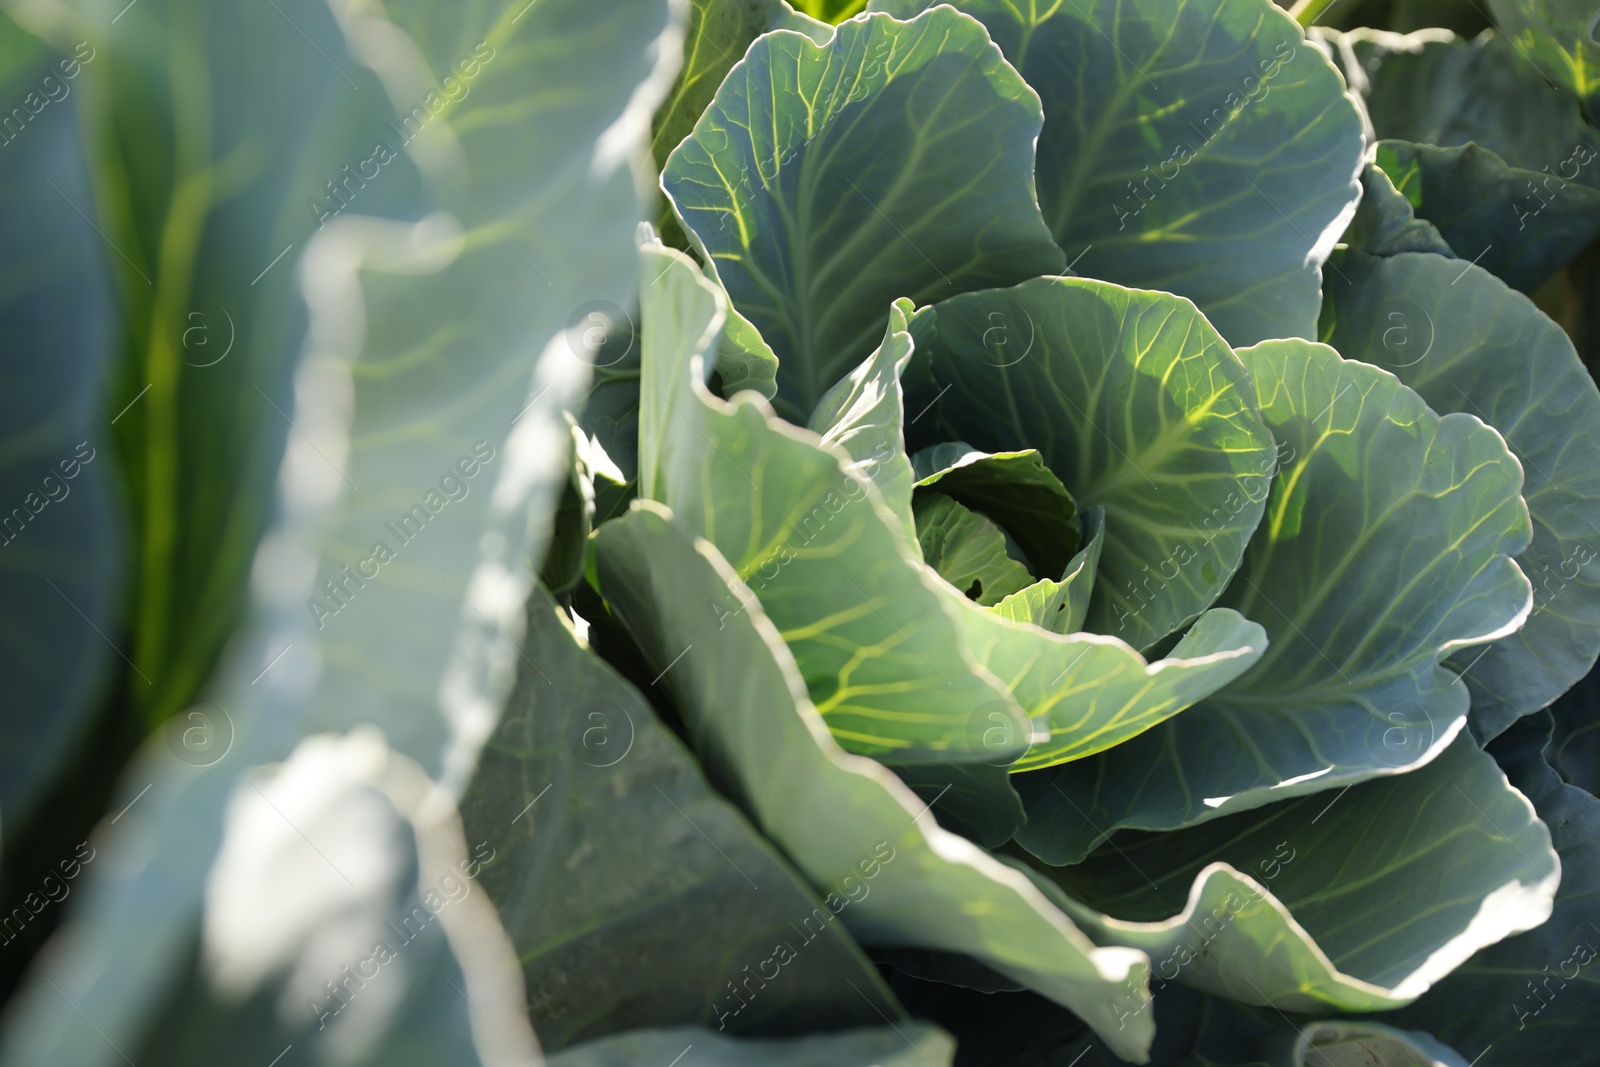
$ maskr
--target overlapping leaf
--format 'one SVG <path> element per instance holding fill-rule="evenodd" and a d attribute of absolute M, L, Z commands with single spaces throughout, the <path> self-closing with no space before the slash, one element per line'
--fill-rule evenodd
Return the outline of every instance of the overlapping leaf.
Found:
<path fill-rule="evenodd" d="M 665 473 L 645 495 L 665 502 L 693 530 L 716 545 L 758 596 L 800 665 L 809 693 L 836 737 L 852 750 L 895 762 L 944 762 L 999 758 L 976 740 L 968 724 L 979 708 L 1006 700 L 1003 688 L 972 662 L 944 586 L 915 559 L 915 549 L 885 508 L 878 493 L 842 454 L 823 445 L 813 434 L 782 424 L 747 396 L 727 406 L 703 390 L 702 354 L 714 343 L 723 319 L 721 293 L 685 255 L 656 244 L 643 249 L 645 350 L 643 391 L 660 413 L 641 429 L 641 454 L 666 454 Z M 1015 708 L 1011 754 L 1021 753 L 1028 736 Z M 738 610 L 737 604 L 715 602 L 707 617 Z"/>
<path fill-rule="evenodd" d="M 1074 501 L 1036 449 L 990 454 L 977 451 L 962 442 L 946 442 L 920 451 L 911 458 L 918 490 L 943 494 L 993 519 L 1013 538 L 1037 573 L 1047 577 L 1062 576 L 1077 551 L 1081 532 Z"/>
<path fill-rule="evenodd" d="M 798 33 L 779 31 L 759 39 L 729 75 L 701 119 L 666 162 L 661 181 L 694 241 L 726 287 L 734 308 L 754 325 L 779 358 L 777 405 L 795 421 L 804 422 L 826 389 L 867 356 L 883 332 L 886 307 L 902 296 L 922 303 L 985 286 L 1007 284 L 1059 270 L 1064 261 L 1048 234 L 1033 195 L 1033 146 L 1042 122 L 1037 97 L 1005 62 L 978 23 L 946 8 L 903 23 L 882 15 L 847 21 L 824 46 Z"/>
<path fill-rule="evenodd" d="M 1338 795 L 1312 796 L 1173 833 L 1131 835 L 1075 866 L 1041 871 L 1064 890 L 1055 902 L 1100 943 L 1132 945 L 1150 953 L 1153 975 L 1246 1003 L 1304 1012 L 1388 1010 L 1409 1003 L 1483 946 L 1539 925 L 1549 914 L 1561 868 L 1547 830 L 1489 757 L 1465 734 L 1431 764 L 1412 773 L 1364 783 Z"/>
<path fill-rule="evenodd" d="M 1600 653 L 1600 482 L 1600 394 L 1563 331 L 1529 302 L 1480 268 L 1427 255 L 1406 254 L 1380 259 L 1350 252 L 1329 285 L 1330 342 L 1345 356 L 1390 369 L 1438 412 L 1471 412 L 1499 430 L 1525 471 L 1524 495 L 1532 522 L 1533 542 L 1515 558 L 1534 586 L 1534 609 L 1525 626 L 1484 649 L 1461 652 L 1450 662 L 1464 677 L 1471 692 L 1473 729 L 1484 741 L 1506 728 L 1516 717 L 1545 706 L 1585 674 Z"/>
<path fill-rule="evenodd" d="M 827 443 L 842 449 L 855 461 L 855 469 L 871 481 L 908 536 L 915 537 L 915 526 L 910 512 L 914 472 L 906 455 L 902 429 L 904 402 L 900 376 L 914 349 L 906 322 L 913 309 L 909 300 L 900 299 L 891 308 L 881 346 L 864 362 L 839 380 L 819 401 L 807 425 Z"/>
<path fill-rule="evenodd" d="M 596 535 L 601 589 L 662 676 L 684 718 L 691 741 L 713 782 L 742 806 L 759 828 L 784 850 L 863 943 L 930 947 L 970 954 L 1076 1011 L 1120 1054 L 1140 1060 L 1148 1047 L 1152 1029 L 1147 1018 L 1118 1029 L 1112 1008 L 1126 981 L 1138 1002 L 1146 973 L 1144 954 L 1121 948 L 1095 949 L 1021 872 L 1007 868 L 967 841 L 934 826 L 923 805 L 885 767 L 841 751 L 807 697 L 798 666 L 758 599 L 710 543 L 693 537 L 658 505 L 640 501 L 629 515 L 606 525 Z M 740 611 L 720 621 L 699 607 L 705 597 L 728 599 Z"/>
<path fill-rule="evenodd" d="M 697 765 L 642 697 L 582 644 L 547 594 L 539 589 L 530 600 L 525 664 L 504 715 L 461 802 L 467 839 L 493 849 L 479 877 L 512 936 L 524 969 L 534 1025 L 547 1051 L 635 1028 L 695 1023 L 737 1035 L 791 1033 L 873 1024 L 901 1015 L 874 967 L 832 921 L 802 939 L 791 926 L 822 907 L 781 857 L 706 782 Z"/>
<path fill-rule="evenodd" d="M 1087 276 L 1189 296 L 1232 344 L 1245 346 L 1267 338 L 1314 337 L 1320 268 L 1355 209 L 1363 148 L 1359 116 L 1335 71 L 1286 14 L 1266 0 L 1094 0 L 1044 5 L 997 0 L 959 0 L 957 7 L 978 17 L 1044 103 L 1045 125 L 1039 144 L 1037 182 L 1044 216 L 1075 270 Z M 934 0 L 874 0 L 870 7 L 903 15 L 932 6 Z"/>
<path fill-rule="evenodd" d="M 1575 100 L 1542 78 L 1503 35 L 1491 29 L 1473 40 L 1459 39 L 1446 30 L 1425 30 L 1405 35 L 1364 29 L 1345 34 L 1320 29 L 1315 32 L 1335 56 L 1353 92 L 1363 101 L 1372 137 L 1449 147 L 1475 142 L 1512 166 L 1600 188 L 1600 160 L 1562 169 L 1562 163 L 1600 152 L 1600 135 L 1586 123 Z"/>
<path fill-rule="evenodd" d="M 1522 292 L 1532 292 L 1585 248 L 1600 231 L 1600 190 L 1562 177 L 1576 178 L 1585 164 L 1600 164 L 1600 153 L 1589 155 L 1580 147 L 1575 154 L 1539 172 L 1512 167 L 1489 150 L 1470 144 L 1452 149 L 1387 140 L 1376 145 L 1376 161 L 1407 199 L 1416 216 L 1433 224 L 1452 249 Z M 1400 250 L 1431 251 L 1424 248 Z"/>
<path fill-rule="evenodd" d="M 1272 437 L 1262 424 L 1254 388 L 1231 349 L 1187 300 L 1088 280 L 1041 278 L 1011 288 L 967 294 L 933 306 L 931 343 L 920 344 L 907 375 L 907 409 L 922 411 L 909 444 L 914 449 L 945 440 L 963 440 L 991 453 L 1035 448 L 1081 508 L 1103 507 L 1107 530 L 1086 627 L 1144 649 L 1198 616 L 1225 588 L 1263 511 L 1275 464 Z"/>
<path fill-rule="evenodd" d="M 380 69 L 397 109 L 422 108 L 426 123 L 372 181 L 402 181 L 403 149 L 425 169 L 453 156 L 458 168 L 431 181 L 401 223 L 349 216 L 331 220 L 304 263 L 312 324 L 291 414 L 297 427 L 284 461 L 278 519 L 254 568 L 254 619 L 208 694 L 212 724 L 233 734 L 210 770 L 197 773 L 157 739 L 129 770 L 118 809 L 141 797 L 109 836 L 58 949 L 19 997 L 0 1059 L 8 1065 L 122 1063 L 112 1044 L 132 1046 L 148 1007 L 167 991 L 197 932 L 205 878 L 223 838 L 224 803 L 251 766 L 285 757 L 303 734 L 380 721 L 391 745 L 458 793 L 512 683 L 523 601 L 564 467 L 562 408 L 579 395 L 587 373 L 578 331 L 585 304 L 627 306 L 637 279 L 633 231 L 641 214 L 631 164 L 642 152 L 648 111 L 667 87 L 674 59 L 667 4 L 654 0 L 602 5 L 544 0 L 483 10 L 395 3 L 386 12 L 340 8 L 346 24 L 307 4 L 280 11 L 245 5 L 226 17 L 273 28 L 271 36 L 218 30 L 211 59 L 218 97 L 248 96 L 260 107 L 282 106 L 236 78 L 245 69 L 297 93 L 302 78 L 331 90 L 343 73 L 366 80 L 360 97 L 382 103 L 382 86 L 351 59 L 343 43 Z M 271 899 L 275 908 L 320 913 L 339 904 L 308 881 Z M 178 19 L 179 13 L 142 5 L 126 17 Z M 347 148 L 367 161 L 379 126 Z M 460 93 L 466 60 L 477 62 L 469 96 Z M 435 91 L 447 71 L 459 100 Z M 255 49 L 250 62 L 231 60 L 233 49 Z M 404 539 L 384 525 L 408 520 Z"/>
<path fill-rule="evenodd" d="M 1595 11 L 1583 0 L 1489 0 L 1489 6 L 1499 27 L 1518 48 L 1519 53 L 1547 76 L 1566 88 L 1593 109 L 1600 104 L 1600 40 L 1596 39 Z"/>
<path fill-rule="evenodd" d="M 1259 660 L 1268 641 L 1261 627 L 1228 608 L 1205 612 L 1165 657 L 1152 663 L 1119 640 L 1090 633 L 1056 634 L 1025 623 L 1017 623 L 964 599 L 959 601 L 970 647 L 976 660 L 1000 679 L 1014 700 L 1031 717 L 1037 737 L 1026 753 L 1011 766 L 1014 772 L 1053 766 L 1110 749 L 1157 725 L 1231 682 Z"/>
<path fill-rule="evenodd" d="M 1555 1062 L 1581 1067 L 1600 1063 L 1600 1051 L 1591 1038 L 1596 1009 L 1600 1009 L 1600 933 L 1593 918 L 1600 895 L 1600 801 L 1582 789 L 1563 783 L 1544 756 L 1552 725 L 1548 716 L 1540 713 L 1520 721 L 1489 747 L 1516 787 L 1531 800 L 1549 830 L 1561 863 L 1561 882 L 1550 919 L 1536 930 L 1487 948 L 1472 957 L 1410 1007 L 1383 1019 L 1402 1026 L 1425 1028 L 1473 1055 L 1504 1056 L 1506 1062 Z"/>
<path fill-rule="evenodd" d="M 1013 622 L 1026 622 L 1057 634 L 1070 634 L 1082 631 L 1092 593 L 1104 537 L 1104 509 L 1095 508 L 1085 513 L 1082 520 L 1088 543 L 1071 560 L 1059 581 L 1043 579 L 997 604 L 994 611 Z"/>
<path fill-rule="evenodd" d="M 653 120 L 652 157 L 659 166 L 692 129 L 713 98 L 722 81 L 758 36 L 778 28 L 801 32 L 824 44 L 832 34 L 827 26 L 779 0 L 691 0 L 686 11 L 682 66 L 666 100 L 660 105 Z M 664 228 L 676 225 L 670 203 L 662 204 L 661 219 Z"/>
<path fill-rule="evenodd" d="M 1368 163 L 1362 174 L 1363 197 L 1356 214 L 1341 241 L 1349 247 L 1375 255 L 1391 255 L 1401 252 L 1424 252 L 1454 258 L 1454 253 L 1432 223 L 1416 216 L 1413 204 L 1395 186 L 1388 174 L 1374 163 Z M 1323 315 L 1329 313 L 1325 301 Z"/>
<path fill-rule="evenodd" d="M 1470 414 L 1438 415 L 1390 374 L 1307 341 L 1268 342 L 1239 352 L 1261 393 L 1263 416 L 1285 451 L 1262 524 L 1223 603 L 1261 622 L 1271 643 L 1255 667 L 1215 696 L 1116 749 L 1018 786 L 1029 806 L 1029 821 L 1018 840 L 1052 865 L 1075 862 L 1119 827 L 1165 829 L 1191 825 L 1221 814 L 1416 768 L 1439 755 L 1465 724 L 1468 688 L 1440 662 L 1456 651 L 1504 638 L 1522 624 L 1531 608 L 1531 587 L 1511 558 L 1527 547 L 1531 533 L 1519 465 L 1499 435 Z"/>

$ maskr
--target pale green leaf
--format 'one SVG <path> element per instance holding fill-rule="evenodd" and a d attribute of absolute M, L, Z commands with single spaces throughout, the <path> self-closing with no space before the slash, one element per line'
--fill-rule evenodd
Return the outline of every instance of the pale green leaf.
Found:
<path fill-rule="evenodd" d="M 834 385 L 820 400 L 807 425 L 821 436 L 824 443 L 839 447 L 855 461 L 855 469 L 873 483 L 909 537 L 916 536 L 911 510 L 913 474 L 911 462 L 906 457 L 902 428 L 904 402 L 900 376 L 913 351 L 912 339 L 907 330 L 907 320 L 912 311 L 910 301 L 901 299 L 891 307 L 883 342 L 869 358 Z"/>
<path fill-rule="evenodd" d="M 970 646 L 977 661 L 998 677 L 1032 721 L 1037 736 L 1025 755 L 1011 765 L 1014 772 L 1037 769 L 1081 759 L 1123 743 L 1175 715 L 1233 680 L 1257 661 L 1267 645 L 1263 628 L 1226 608 L 1204 612 L 1166 657 L 1152 663 L 1118 639 L 1087 633 L 1060 635 L 1026 623 L 1015 623 L 963 599 L 961 603 Z"/>
<path fill-rule="evenodd" d="M 595 5 L 576 0 L 448 9 L 409 0 L 376 11 L 279 0 L 284 12 L 230 1 L 207 9 L 214 33 L 170 44 L 159 21 L 177 14 L 141 5 L 115 26 L 97 21 L 95 47 L 154 47 L 142 61 L 165 73 L 169 48 L 198 48 L 214 79 L 212 104 L 272 110 L 307 85 L 385 105 L 385 83 L 397 89 L 390 115 L 422 103 L 409 93 L 474 58 L 472 90 L 434 114 L 410 145 L 428 184 L 398 219 L 359 218 L 356 207 L 315 233 L 301 266 L 311 322 L 288 417 L 296 423 L 279 476 L 278 516 L 254 561 L 252 616 L 197 709 L 223 738 L 200 759 L 158 736 L 130 766 L 108 810 L 139 802 L 111 827 L 56 949 L 12 1001 L 19 1013 L 0 1046 L 6 1067 L 97 1067 L 125 1062 L 111 1045 L 132 1046 L 196 942 L 214 858 L 230 846 L 223 813 L 251 767 L 285 758 L 303 735 L 378 722 L 395 752 L 415 760 L 449 798 L 463 788 L 514 678 L 523 607 L 565 470 L 563 409 L 581 397 L 589 365 L 580 327 L 585 306 L 628 306 L 638 282 L 634 232 L 642 213 L 635 182 L 650 110 L 668 86 L 675 56 L 670 8 L 661 0 Z M 300 908 L 316 916 L 338 911 L 342 897 L 314 879 L 272 898 L 261 922 Z M 430 169 L 442 150 L 452 162 L 448 178 Z M 239 20 L 272 33 L 223 32 Z M 386 83 L 364 69 L 352 53 L 382 68 Z M 289 293 L 294 261 L 276 266 Z M 388 530 L 409 517 L 405 538 Z M 284 246 L 258 260 L 259 273 Z M 307 212 L 298 239 L 314 226 Z"/>
<path fill-rule="evenodd" d="M 722 317 L 721 293 L 684 253 L 649 244 L 642 249 L 644 348 L 643 390 L 672 421 L 660 428 L 675 465 L 652 497 L 670 505 L 683 523 L 715 544 L 757 595 L 798 661 L 810 695 L 836 737 L 851 750 L 896 763 L 944 763 L 997 758 L 975 740 L 968 724 L 981 707 L 1005 700 L 1005 692 L 968 654 L 948 589 L 916 559 L 915 546 L 889 513 L 877 492 L 842 452 L 829 447 L 813 434 L 780 421 L 748 394 L 729 405 L 711 396 L 701 384 L 703 352 L 714 342 Z M 1027 744 L 1022 712 L 1014 708 L 1013 756 Z"/>
<path fill-rule="evenodd" d="M 1083 524 L 1088 534 L 1088 543 L 1069 563 L 1060 581 L 1043 579 L 1003 600 L 993 608 L 997 614 L 1013 622 L 1028 623 L 1058 634 L 1071 634 L 1082 630 L 1094 584 L 1104 537 L 1103 509 L 1093 508 L 1083 515 Z"/>
<path fill-rule="evenodd" d="M 1146 974 L 1144 954 L 1123 948 L 1095 949 L 1021 872 L 1006 867 L 966 840 L 938 828 L 919 800 L 884 767 L 841 750 L 808 698 L 798 665 L 755 595 L 709 542 L 694 538 L 658 505 L 640 501 L 629 515 L 606 525 L 596 535 L 602 591 L 663 677 L 708 774 L 796 864 L 826 901 L 840 902 L 840 917 L 863 944 L 910 945 L 967 953 L 1079 1013 L 1120 1055 L 1141 1058 L 1153 1032 L 1147 1017 L 1119 1030 L 1112 1009 L 1124 982 L 1140 990 Z M 725 597 L 742 608 L 719 629 L 698 604 L 708 596 Z"/>
<path fill-rule="evenodd" d="M 1057 476 L 1049 470 L 1037 449 L 988 455 L 962 442 L 947 442 L 917 451 L 911 458 L 918 490 L 934 490 L 992 518 L 1016 542 L 1035 571 L 1046 576 L 1062 575 L 1072 561 L 1081 534 L 1075 503 Z"/>
<path fill-rule="evenodd" d="M 1144 649 L 1197 617 L 1223 591 L 1265 506 L 1275 464 L 1272 436 L 1262 424 L 1254 387 L 1235 354 L 1190 303 L 1179 297 L 1086 280 L 1041 278 L 1007 289 L 968 294 L 933 306 L 931 342 L 920 345 L 907 374 L 907 408 L 928 410 L 911 428 L 911 448 L 960 439 L 990 453 L 1035 448 L 1081 508 L 1102 507 L 1105 513 L 1105 540 L 1086 627 Z"/>
<path fill-rule="evenodd" d="M 914 509 L 918 540 L 924 562 L 959 593 L 980 605 L 991 606 L 1031 585 L 1033 579 L 1026 567 L 1008 554 L 1005 533 L 986 517 L 970 510 L 948 497 L 936 493 L 919 496 Z"/>

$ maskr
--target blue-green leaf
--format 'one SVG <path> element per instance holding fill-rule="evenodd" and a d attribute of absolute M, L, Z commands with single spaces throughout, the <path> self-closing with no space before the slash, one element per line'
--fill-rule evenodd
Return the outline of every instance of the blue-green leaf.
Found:
<path fill-rule="evenodd" d="M 1471 693 L 1473 729 L 1483 741 L 1501 732 L 1516 718 L 1548 704 L 1592 668 L 1600 651 L 1600 530 L 1600 394 L 1563 330 L 1530 303 L 1479 267 L 1414 253 L 1379 259 L 1352 252 L 1342 257 L 1339 276 L 1330 279 L 1328 298 L 1333 320 L 1331 341 L 1344 355 L 1390 369 L 1438 412 L 1467 411 L 1498 429 L 1525 471 L 1524 495 L 1532 523 L 1533 540 L 1516 558 L 1534 589 L 1534 611 L 1522 628 L 1485 648 L 1459 652 L 1449 664 L 1463 674 Z"/>
<path fill-rule="evenodd" d="M 1246 345 L 1270 338 L 1315 336 L 1320 268 L 1355 209 L 1364 146 L 1359 115 L 1335 70 L 1283 11 L 1266 0 L 1084 0 L 1022 5 L 1011 0 L 957 0 L 957 7 L 978 17 L 1044 103 L 1045 125 L 1039 142 L 1037 182 L 1044 216 L 1075 271 L 1087 276 L 1189 296 L 1231 344 Z M 938 0 L 874 0 L 872 7 L 902 15 L 931 6 Z"/>
<path fill-rule="evenodd" d="M 902 296 L 921 304 L 975 288 L 1007 284 L 1059 270 L 1064 260 L 1048 234 L 1033 194 L 1033 146 L 1043 120 L 1036 95 L 1005 62 L 979 23 L 946 8 L 904 23 L 878 14 L 844 23 L 824 46 L 799 33 L 779 31 L 760 38 L 722 84 L 715 99 L 666 163 L 661 181 L 702 256 L 713 264 L 736 309 L 756 327 L 779 358 L 777 405 L 794 421 L 803 423 L 827 388 L 868 355 L 883 332 L 886 307 Z"/>
<path fill-rule="evenodd" d="M 698 765 L 640 694 L 587 648 L 542 588 L 529 599 L 525 666 L 461 803 L 466 839 L 490 851 L 479 878 L 511 936 L 523 968 L 533 1024 L 546 1051 L 640 1027 L 696 1023 L 740 1036 L 871 1025 L 902 1014 L 873 966 L 785 860 L 707 783 Z M 803 939 L 789 923 L 819 913 L 828 921 Z"/>
<path fill-rule="evenodd" d="M 110 678 L 127 676 L 130 686 L 146 689 L 148 681 L 128 671 L 115 638 L 124 540 L 112 496 L 111 419 L 102 390 L 117 314 L 107 259 L 116 254 L 74 208 L 94 209 L 77 121 L 79 97 L 51 101 L 0 146 L 0 252 L 11 279 L 0 293 L 0 332 L 11 352 L 0 400 L 0 616 L 4 626 L 0 664 L 12 687 L 0 719 L 0 808 L 8 850 L 13 848 L 74 742 L 79 741 Z M 0 15 L 8 46 L 0 56 L 0 93 L 21 103 L 44 80 L 70 94 L 66 70 L 82 71 L 77 59 L 59 59 Z"/>
<path fill-rule="evenodd" d="M 1531 586 L 1511 558 L 1527 547 L 1531 533 L 1519 465 L 1498 433 L 1471 414 L 1438 415 L 1392 375 L 1308 341 L 1267 342 L 1239 353 L 1261 393 L 1263 415 L 1285 453 L 1260 527 L 1222 604 L 1259 620 L 1272 644 L 1254 667 L 1216 695 L 1118 748 L 1020 786 L 1030 817 L 1018 840 L 1047 863 L 1073 863 L 1119 828 L 1174 829 L 1279 800 L 1411 770 L 1440 755 L 1466 723 L 1468 689 L 1441 661 L 1461 649 L 1487 644 L 1515 632 L 1531 609 Z"/>

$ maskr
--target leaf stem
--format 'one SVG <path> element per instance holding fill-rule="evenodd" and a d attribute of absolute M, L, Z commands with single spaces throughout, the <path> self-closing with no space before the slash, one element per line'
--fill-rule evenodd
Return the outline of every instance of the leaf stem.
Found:
<path fill-rule="evenodd" d="M 1299 0 L 1289 11 L 1290 16 L 1296 20 L 1303 29 L 1309 29 L 1324 12 L 1338 0 Z"/>

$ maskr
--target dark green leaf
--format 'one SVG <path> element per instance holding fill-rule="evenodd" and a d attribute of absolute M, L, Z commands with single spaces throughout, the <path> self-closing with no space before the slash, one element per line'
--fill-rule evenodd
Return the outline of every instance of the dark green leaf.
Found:
<path fill-rule="evenodd" d="M 1069 563 L 1060 581 L 1043 579 L 1002 601 L 994 610 L 1003 617 L 1015 622 L 1027 622 L 1054 633 L 1069 634 L 1082 630 L 1098 569 L 1105 528 L 1103 508 L 1092 508 L 1083 514 L 1083 525 L 1088 534 L 1088 543 Z"/>
<path fill-rule="evenodd" d="M 1046 229 L 1032 191 L 1033 144 L 1043 120 L 1036 96 L 1002 58 L 979 24 L 951 10 L 939 10 L 905 23 L 880 14 L 842 24 L 825 46 L 783 30 L 761 38 L 731 73 L 693 130 L 667 161 L 661 181 L 705 260 L 714 266 L 736 309 L 753 323 L 779 358 L 777 403 L 794 421 L 803 423 L 827 388 L 868 355 L 884 330 L 885 309 L 900 296 L 922 303 L 974 289 L 1059 271 L 1064 261 Z"/>
<path fill-rule="evenodd" d="M 1450 661 L 1471 690 L 1473 730 L 1486 741 L 1517 718 L 1548 704 L 1589 670 L 1600 653 L 1600 564 L 1591 563 L 1600 552 L 1600 394 L 1563 331 L 1530 303 L 1480 268 L 1412 253 L 1381 259 L 1350 252 L 1328 285 L 1328 300 L 1336 318 L 1331 341 L 1344 355 L 1389 369 L 1439 412 L 1467 411 L 1498 429 L 1525 470 L 1524 495 L 1532 522 L 1533 542 L 1515 557 L 1534 589 L 1534 612 L 1523 627 L 1486 648 L 1460 652 Z"/>
<path fill-rule="evenodd" d="M 120 636 L 117 620 L 125 538 L 112 496 L 111 412 L 104 411 L 102 388 L 117 316 L 108 258 L 116 254 L 74 208 L 94 209 L 77 121 L 80 96 L 51 101 L 15 132 L 8 126 L 0 152 L 0 253 L 10 278 L 0 294 L 0 332 L 9 348 L 5 386 L 0 401 L 0 619 L 4 619 L 0 663 L 11 686 L 0 721 L 0 808 L 10 864 L 19 830 L 31 822 L 44 788 L 62 771 L 61 762 L 87 725 L 110 677 L 124 677 L 126 665 L 108 633 Z M 77 59 L 58 58 L 0 14 L 0 95 L 19 104 L 45 79 L 71 92 L 63 71 L 82 68 Z M 142 690 L 149 685 L 135 673 L 126 676 Z"/>
<path fill-rule="evenodd" d="M 1380 167 L 1369 163 L 1362 173 L 1363 198 L 1356 214 L 1342 240 L 1349 247 L 1375 255 L 1388 255 L 1410 251 L 1431 253 L 1453 258 L 1454 253 L 1431 222 L 1415 217 L 1414 206 Z M 1330 311 L 1325 300 L 1322 313 L 1325 321 Z M 1413 174 L 1409 170 L 1398 178 L 1403 181 Z"/>
<path fill-rule="evenodd" d="M 1067 3 L 1019 4 L 1009 0 L 958 0 L 958 7 L 982 20 L 1007 57 L 1042 98 L 1046 123 L 1039 142 L 1037 184 L 1045 219 L 1075 270 L 1084 275 L 1190 297 L 1231 344 L 1246 345 L 1270 338 L 1315 336 L 1320 268 L 1356 207 L 1363 148 L 1359 116 L 1335 70 L 1284 12 L 1266 0 L 1079 0 Z M 874 0 L 872 7 L 904 16 L 932 5 L 936 0 Z"/>
<path fill-rule="evenodd" d="M 951 1038 L 929 1024 L 914 1022 L 892 1027 L 781 1041 L 740 1041 L 702 1029 L 642 1030 L 574 1048 L 549 1059 L 547 1067 L 671 1067 L 673 1056 L 683 1057 L 693 1048 L 693 1057 L 682 1061 L 685 1067 L 747 1067 L 756 1064 L 778 1067 L 950 1067 L 955 1049 Z"/>
<path fill-rule="evenodd" d="M 1580 253 L 1600 231 L 1600 189 L 1562 179 L 1558 172 L 1576 176 L 1584 164 L 1597 162 L 1584 146 L 1543 173 L 1513 168 L 1491 152 L 1474 144 L 1449 149 L 1387 140 L 1376 146 L 1376 161 L 1403 193 L 1418 217 L 1433 224 L 1450 248 L 1520 291 L 1531 292 Z M 1376 253 L 1385 255 L 1400 251 L 1437 251 L 1426 247 L 1393 247 Z M 1327 284 L 1338 285 L 1336 276 Z"/>
<path fill-rule="evenodd" d="M 1051 865 L 1073 864 L 1118 828 L 1173 829 L 1275 801 L 1411 770 L 1441 754 L 1467 720 L 1468 688 L 1440 662 L 1455 651 L 1503 638 L 1523 623 L 1532 602 L 1529 584 L 1510 557 L 1526 548 L 1531 538 L 1520 467 L 1498 433 L 1468 413 L 1439 416 L 1392 375 L 1308 341 L 1267 342 L 1239 353 L 1261 393 L 1263 416 L 1285 452 L 1261 526 L 1223 603 L 1262 622 L 1271 643 L 1256 665 L 1219 693 L 1113 750 L 1019 786 L 1030 814 L 1019 841 Z"/>
<path fill-rule="evenodd" d="M 1557 173 L 1561 164 L 1581 148 L 1585 157 L 1600 153 L 1600 135 L 1585 122 L 1576 101 L 1544 80 L 1498 31 L 1488 30 L 1474 40 L 1458 39 L 1444 30 L 1426 30 L 1404 35 L 1361 29 L 1348 34 L 1317 30 L 1345 74 L 1352 92 L 1362 99 L 1374 140 L 1398 140 L 1449 147 L 1474 142 L 1496 154 L 1512 166 L 1540 173 Z M 1559 176 L 1600 189 L 1600 159 Z M 1475 255 L 1477 250 L 1455 249 L 1461 256 Z"/>
<path fill-rule="evenodd" d="M 1551 918 L 1538 929 L 1480 951 L 1411 1007 L 1384 1019 L 1397 1025 L 1426 1028 L 1484 1063 L 1559 1063 L 1567 1067 L 1589 1067 L 1600 1062 L 1600 1048 L 1593 1040 L 1594 1020 L 1600 1008 L 1600 930 L 1595 926 L 1596 905 L 1600 900 L 1600 801 L 1580 788 L 1564 784 L 1545 761 L 1544 752 L 1552 728 L 1548 714 L 1535 714 L 1517 723 L 1489 747 L 1517 789 L 1526 795 L 1546 822 L 1561 863 L 1561 882 Z"/>
<path fill-rule="evenodd" d="M 546 592 L 530 599 L 524 653 L 529 659 L 461 804 L 467 840 L 494 842 L 496 858 L 479 875 L 512 938 L 523 966 L 533 1022 L 547 1051 L 641 1027 L 697 1024 L 725 1029 L 734 1035 L 784 1035 L 873 1023 L 900 1014 L 876 970 L 786 863 L 705 780 L 697 764 L 638 692 L 584 647 Z M 815 915 L 820 929 L 799 936 L 795 925 Z"/>
<path fill-rule="evenodd" d="M 1587 0 L 1488 0 L 1488 5 L 1500 27 L 1522 55 L 1545 75 L 1566 88 L 1593 109 L 1600 105 L 1600 39 L 1596 39 L 1597 13 Z"/>
<path fill-rule="evenodd" d="M 1311 796 L 1170 833 L 1125 835 L 1076 866 L 1036 869 L 1066 891 L 1056 902 L 1099 942 L 1139 947 L 1151 955 L 1153 976 L 1240 1001 L 1302 1012 L 1385 1010 L 1408 1004 L 1481 947 L 1539 925 L 1549 914 L 1560 871 L 1547 828 L 1465 731 L 1435 761 L 1411 773 L 1379 779 L 1333 794 Z"/>

